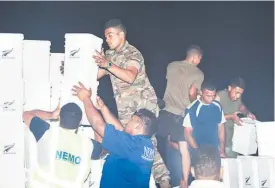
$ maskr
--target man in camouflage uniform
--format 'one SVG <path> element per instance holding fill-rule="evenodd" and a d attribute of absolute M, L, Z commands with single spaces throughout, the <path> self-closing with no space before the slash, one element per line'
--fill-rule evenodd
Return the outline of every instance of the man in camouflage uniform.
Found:
<path fill-rule="evenodd" d="M 106 57 L 103 51 L 98 53 L 94 57 L 98 66 L 100 67 L 98 74 L 98 79 L 108 74 L 111 79 L 114 95 L 118 110 L 119 119 L 123 125 L 127 124 L 134 112 L 141 108 L 146 108 L 154 112 L 157 116 L 159 111 L 156 94 L 150 83 L 145 71 L 144 59 L 141 53 L 133 46 L 126 41 L 126 30 L 120 20 L 114 19 L 106 23 L 105 28 L 105 33 L 106 41 L 110 49 L 106 51 Z M 160 184 L 161 187 L 170 187 L 169 182 L 170 178 L 169 173 L 161 157 L 156 148 L 157 144 L 155 136 L 153 136 L 152 141 L 155 147 L 155 156 L 152 171 L 155 181 Z"/>

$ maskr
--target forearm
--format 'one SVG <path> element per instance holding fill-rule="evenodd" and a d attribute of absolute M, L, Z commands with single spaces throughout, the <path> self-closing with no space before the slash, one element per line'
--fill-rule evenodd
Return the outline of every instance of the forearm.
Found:
<path fill-rule="evenodd" d="M 220 150 L 221 152 L 225 152 L 225 133 L 224 124 L 220 124 L 219 127 L 218 132 L 219 140 Z"/>
<path fill-rule="evenodd" d="M 105 123 L 102 117 L 95 107 L 94 106 L 91 101 L 90 98 L 87 98 L 83 100 L 84 105 L 86 114 L 89 122 L 95 131 L 102 137 L 104 136 L 105 124 Z"/>
<path fill-rule="evenodd" d="M 191 103 L 196 100 L 197 100 L 198 94 L 196 93 L 192 94 L 189 94 L 189 99 Z"/>
<path fill-rule="evenodd" d="M 233 120 L 233 114 L 225 114 L 224 116 L 226 120 Z"/>
<path fill-rule="evenodd" d="M 107 71 L 104 69 L 100 68 L 98 69 L 97 80 L 99 80 L 100 79 L 107 74 Z"/>
<path fill-rule="evenodd" d="M 33 110 L 28 112 L 32 113 L 35 117 L 36 116 L 40 118 L 40 119 L 47 120 L 53 119 L 53 112 L 51 112 L 40 110 Z"/>
<path fill-rule="evenodd" d="M 114 64 L 112 64 L 112 66 L 108 69 L 109 71 L 110 72 L 120 79 L 130 84 L 133 83 L 136 77 L 136 76 L 132 71 L 122 68 L 119 67 Z"/>
<path fill-rule="evenodd" d="M 108 108 L 109 107 L 105 106 L 101 109 L 101 112 L 106 123 L 108 123 L 114 125 L 114 127 L 118 130 L 122 131 L 123 129 L 123 127 L 121 123 L 112 113 Z"/>
<path fill-rule="evenodd" d="M 246 114 L 250 113 L 246 106 L 245 106 L 243 103 L 239 109 L 240 112 Z"/>
<path fill-rule="evenodd" d="M 185 135 L 185 136 L 188 143 L 193 149 L 197 149 L 198 147 L 196 142 L 193 136 L 191 135 L 193 134 L 189 134 Z"/>
<path fill-rule="evenodd" d="M 188 179 L 190 172 L 190 166 L 191 166 L 189 150 L 188 149 L 188 144 L 185 142 L 179 142 L 179 146 L 181 155 L 182 174 L 184 179 L 183 180 L 187 183 L 188 183 Z"/>

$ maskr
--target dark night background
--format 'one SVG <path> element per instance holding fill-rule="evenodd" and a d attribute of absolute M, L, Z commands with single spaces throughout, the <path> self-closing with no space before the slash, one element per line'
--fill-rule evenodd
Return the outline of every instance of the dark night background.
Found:
<path fill-rule="evenodd" d="M 204 56 L 199 66 L 205 74 L 205 78 L 210 78 L 215 81 L 219 89 L 226 87 L 229 79 L 234 76 L 240 75 L 247 81 L 247 88 L 243 96 L 243 100 L 250 110 L 255 113 L 260 121 L 274 121 L 274 2 L 239 2 L 235 1 L 227 2 L 116 2 L 0 2 L 0 10 L 1 20 L 0 33 L 24 33 L 25 39 L 34 40 L 48 40 L 52 41 L 51 52 L 64 52 L 64 33 L 84 32 L 91 33 L 104 38 L 103 26 L 106 21 L 113 18 L 120 18 L 126 26 L 128 31 L 127 40 L 143 53 L 148 76 L 159 98 L 163 97 L 166 85 L 166 67 L 171 61 L 185 59 L 185 49 L 192 44 L 196 44 L 202 47 L 204 51 Z M 100 81 L 99 93 L 112 111 L 116 113 L 115 101 L 112 97 L 112 90 L 108 76 Z"/>

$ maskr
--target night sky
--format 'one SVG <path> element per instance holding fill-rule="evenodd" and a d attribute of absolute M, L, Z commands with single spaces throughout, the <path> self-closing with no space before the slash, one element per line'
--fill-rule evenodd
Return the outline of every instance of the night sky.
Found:
<path fill-rule="evenodd" d="M 107 20 L 114 18 L 120 18 L 127 27 L 127 40 L 141 51 L 145 59 L 146 71 L 159 99 L 163 97 L 166 85 L 166 66 L 172 61 L 184 59 L 186 48 L 192 44 L 198 44 L 204 51 L 204 56 L 199 66 L 204 73 L 206 78 L 214 80 L 220 90 L 226 87 L 230 78 L 238 75 L 243 77 L 247 83 L 247 88 L 243 96 L 243 100 L 250 110 L 255 113 L 260 121 L 274 121 L 274 2 L 239 2 L 235 1 L 223 2 L 188 2 L 184 1 L 180 2 L 72 2 L 46 2 L 0 2 L 0 33 L 22 33 L 29 40 L 51 40 L 51 53 L 64 53 L 64 33 L 91 33 L 104 39 L 103 25 Z M 109 78 L 106 77 L 100 81 L 99 94 L 115 114 L 116 108 Z M 108 49 L 105 42 L 104 47 Z"/>

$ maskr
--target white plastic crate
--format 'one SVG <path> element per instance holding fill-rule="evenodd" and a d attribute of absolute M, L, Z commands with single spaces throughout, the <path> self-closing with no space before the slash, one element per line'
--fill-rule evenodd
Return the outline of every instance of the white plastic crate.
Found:
<path fill-rule="evenodd" d="M 256 122 L 258 121 L 255 121 L 249 118 L 242 118 L 242 126 L 234 125 L 234 132 L 232 140 L 233 146 L 232 145 L 232 150 L 236 152 L 244 155 L 248 155 L 255 154 L 257 150 L 257 145 L 256 126 Z M 244 136 L 245 134 L 245 138 Z"/>
<path fill-rule="evenodd" d="M 275 122 L 257 122 L 257 127 L 256 125 L 257 131 L 258 148 L 258 152 L 259 156 L 266 156 L 275 157 L 275 147 L 274 149 L 275 142 L 275 138 L 273 134 L 275 131 Z"/>
<path fill-rule="evenodd" d="M 254 157 L 248 156 L 244 157 L 238 157 L 237 160 L 238 167 L 239 183 L 239 187 L 242 188 L 259 188 L 259 181 L 257 169 L 257 165 L 254 159 Z"/>
<path fill-rule="evenodd" d="M 50 111 L 50 107 L 51 102 L 50 98 L 51 94 L 51 84 L 50 82 L 34 81 L 26 81 L 24 85 L 25 89 L 24 96 L 24 110 L 32 110 L 37 109 L 46 111 Z"/>
<path fill-rule="evenodd" d="M 238 164 L 236 159 L 230 158 L 224 158 L 226 159 L 222 159 L 223 176 L 222 180 L 224 184 L 225 188 L 242 188 L 239 185 Z"/>
<path fill-rule="evenodd" d="M 0 80 L 10 80 L 14 79 L 17 80 L 22 79 L 22 69 L 23 65 L 22 63 L 23 43 L 24 35 L 22 34 L 8 33 L 0 33 Z"/>
<path fill-rule="evenodd" d="M 45 81 L 49 81 L 50 61 L 50 49 L 51 43 L 50 41 L 34 40 L 24 40 L 23 57 L 23 76 L 24 80 L 29 81 L 38 80 Z"/>

